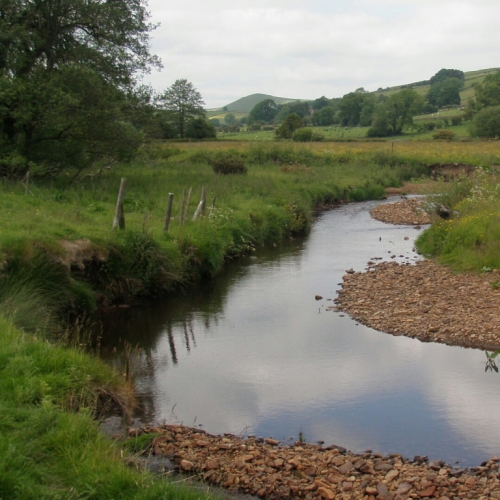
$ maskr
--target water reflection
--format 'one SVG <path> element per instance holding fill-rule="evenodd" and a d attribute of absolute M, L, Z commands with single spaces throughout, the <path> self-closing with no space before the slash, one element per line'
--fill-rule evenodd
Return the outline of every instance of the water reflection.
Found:
<path fill-rule="evenodd" d="M 291 242 L 280 249 L 265 250 L 237 265 L 231 266 L 225 274 L 209 285 L 143 308 L 118 311 L 104 318 L 105 350 L 112 363 L 120 364 L 118 337 L 140 347 L 132 356 L 145 419 L 181 421 L 188 425 L 199 424 L 211 432 L 252 432 L 285 440 L 302 432 L 306 439 L 333 442 L 357 451 L 369 448 L 382 452 L 398 452 L 408 456 L 419 454 L 452 461 L 466 459 L 469 464 L 476 464 L 498 452 L 494 444 L 500 441 L 500 387 L 494 371 L 483 372 L 484 354 L 480 351 L 424 343 L 411 339 L 386 335 L 354 323 L 349 317 L 329 310 L 346 268 L 362 270 L 370 258 L 396 256 L 401 261 L 410 262 L 417 258 L 412 249 L 411 239 L 418 233 L 412 228 L 390 226 L 370 219 L 367 210 L 371 204 L 356 204 L 322 215 L 307 240 Z M 325 298 L 320 301 L 314 300 L 317 294 Z"/>

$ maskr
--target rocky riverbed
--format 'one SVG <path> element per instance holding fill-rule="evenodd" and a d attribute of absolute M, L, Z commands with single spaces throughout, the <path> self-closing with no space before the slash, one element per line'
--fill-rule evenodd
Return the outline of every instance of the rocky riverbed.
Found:
<path fill-rule="evenodd" d="M 282 446 L 273 438 L 240 437 L 232 435 L 215 436 L 198 429 L 175 425 L 163 425 L 154 427 L 132 428 L 127 432 L 131 438 L 143 434 L 151 434 L 152 443 L 150 451 L 157 459 L 172 462 L 178 471 L 195 475 L 203 481 L 221 486 L 230 490 L 269 499 L 299 498 L 304 499 L 327 499 L 400 500 L 428 498 L 438 498 L 442 500 L 471 499 L 500 499 L 499 460 L 496 456 L 479 467 L 466 470 L 452 467 L 439 460 L 429 463 L 426 457 L 416 457 L 411 461 L 398 455 L 382 456 L 369 450 L 361 454 L 354 454 L 339 446 L 332 445 L 327 447 L 299 442 L 291 446 Z"/>
<path fill-rule="evenodd" d="M 396 203 L 378 205 L 370 211 L 372 217 L 383 222 L 404 225 L 423 225 L 431 223 L 431 219 L 428 213 L 426 213 L 424 209 L 425 199 L 419 198 L 408 198 Z"/>
<path fill-rule="evenodd" d="M 399 264 L 395 262 L 369 263 L 370 271 L 362 273 L 347 273 L 343 278 L 342 290 L 335 302 L 340 309 L 347 312 L 357 321 L 378 330 L 395 335 L 403 335 L 416 338 L 422 341 L 430 341 L 492 350 L 500 349 L 500 292 L 497 288 L 500 278 L 498 270 L 480 275 L 466 274 L 453 274 L 450 270 L 431 261 L 420 261 L 413 265 Z"/>

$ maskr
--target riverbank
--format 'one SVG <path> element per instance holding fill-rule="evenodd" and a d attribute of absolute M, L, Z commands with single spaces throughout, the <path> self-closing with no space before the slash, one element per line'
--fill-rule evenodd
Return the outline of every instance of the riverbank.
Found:
<path fill-rule="evenodd" d="M 479 467 L 464 469 L 453 467 L 438 460 L 429 463 L 427 457 L 419 457 L 409 460 L 397 454 L 383 456 L 369 450 L 360 454 L 354 454 L 337 445 L 326 446 L 297 442 L 291 446 L 282 446 L 273 438 L 240 437 L 226 434 L 222 436 L 209 434 L 199 429 L 176 425 L 159 426 L 129 429 L 130 440 L 141 440 L 149 445 L 148 452 L 168 468 L 172 462 L 177 471 L 194 475 L 205 482 L 222 486 L 234 492 L 248 493 L 266 499 L 303 498 L 308 500 L 323 499 L 405 500 L 410 498 L 471 499 L 481 500 L 489 498 L 500 499 L 499 457 L 493 457 Z"/>
<path fill-rule="evenodd" d="M 342 310 L 348 313 L 357 321 L 377 330 L 395 335 L 403 335 L 427 342 L 433 342 L 492 350 L 500 349 L 500 291 L 496 285 L 500 279 L 500 273 L 496 271 L 481 275 L 469 274 L 454 274 L 448 269 L 431 261 L 421 261 L 413 265 L 401 265 L 393 262 L 370 265 L 370 272 L 346 274 L 336 304 Z"/>
<path fill-rule="evenodd" d="M 494 268 L 482 273 L 455 273 L 449 268 L 432 261 L 420 261 L 413 265 L 402 265 L 394 262 L 386 263 L 368 263 L 369 273 L 347 273 L 343 278 L 342 288 L 336 301 L 338 307 L 349 314 L 357 321 L 377 330 L 395 335 L 403 335 L 427 342 L 433 342 L 492 350 L 500 349 L 500 272 Z M 380 205 L 371 211 L 372 217 L 393 224 L 415 224 L 418 220 L 430 222 L 430 218 L 422 209 L 423 200 L 408 199 L 395 203 Z"/>

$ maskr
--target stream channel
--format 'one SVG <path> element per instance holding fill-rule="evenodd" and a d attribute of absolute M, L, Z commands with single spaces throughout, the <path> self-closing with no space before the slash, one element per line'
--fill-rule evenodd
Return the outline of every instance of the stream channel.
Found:
<path fill-rule="evenodd" d="M 430 343 L 385 334 L 359 324 L 341 312 L 330 310 L 346 269 L 364 270 L 369 259 L 378 257 L 413 263 L 418 257 L 411 248 L 419 231 L 409 226 L 393 226 L 372 219 L 368 211 L 380 201 L 348 204 L 319 216 L 308 236 L 271 249 L 262 249 L 229 265 L 224 273 L 212 281 L 169 298 L 128 309 L 117 309 L 101 317 L 103 357 L 122 370 L 126 359 L 132 370 L 142 407 L 139 420 L 150 423 L 176 423 L 203 428 L 208 432 L 273 437 L 287 443 L 302 439 L 340 445 L 356 452 L 400 453 L 407 458 L 419 455 L 472 467 L 500 452 L 500 375 L 491 371 L 485 372 L 485 352 Z M 124 341 L 135 348 L 126 356 L 123 350 Z"/>

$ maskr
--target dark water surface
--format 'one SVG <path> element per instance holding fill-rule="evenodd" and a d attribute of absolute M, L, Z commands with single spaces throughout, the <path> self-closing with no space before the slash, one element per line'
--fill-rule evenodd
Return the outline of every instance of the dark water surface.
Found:
<path fill-rule="evenodd" d="M 169 299 L 107 314 L 103 319 L 103 355 L 116 365 L 122 365 L 125 357 L 121 351 L 123 340 L 141 349 L 129 355 L 143 407 L 142 419 L 155 422 L 180 422 L 190 426 L 199 426 L 212 433 L 254 434 L 283 440 L 298 439 L 299 433 L 310 442 L 319 440 L 344 446 L 356 452 L 368 449 L 383 453 L 400 453 L 408 457 L 423 455 L 472 466 L 500 453 L 500 377 L 494 372 L 485 372 L 485 355 L 482 351 L 421 342 L 417 340 L 388 335 L 357 324 L 345 314 L 326 310 L 332 303 L 347 268 L 362 271 L 370 258 L 397 255 L 399 261 L 414 262 L 413 241 L 419 232 L 411 227 L 388 225 L 371 219 L 368 211 L 377 201 L 348 205 L 320 216 L 307 239 L 293 241 L 279 248 L 263 250 L 230 266 L 224 274 L 207 285 Z M 315 295 L 325 298 L 316 302 Z"/>

